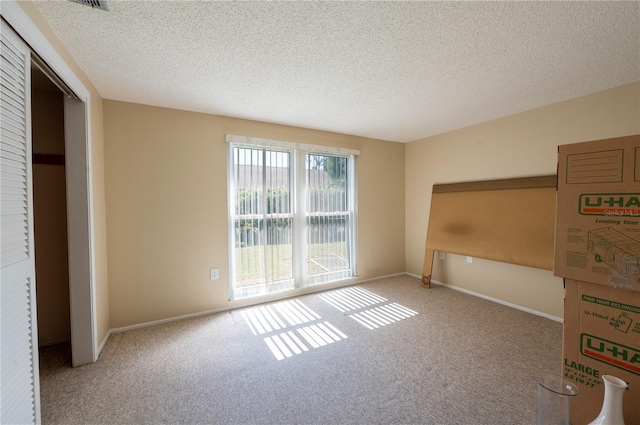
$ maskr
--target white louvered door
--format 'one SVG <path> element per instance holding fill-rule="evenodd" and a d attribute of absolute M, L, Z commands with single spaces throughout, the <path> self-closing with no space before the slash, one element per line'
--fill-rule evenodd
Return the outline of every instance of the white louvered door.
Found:
<path fill-rule="evenodd" d="M 35 270 L 33 238 L 31 148 L 31 122 L 30 49 L 2 20 L 1 34 L 0 147 L 0 241 L 1 248 L 0 263 L 0 316 L 1 344 L 0 348 L 1 362 L 0 423 L 7 424 L 40 423 L 40 414 L 35 287 Z"/>

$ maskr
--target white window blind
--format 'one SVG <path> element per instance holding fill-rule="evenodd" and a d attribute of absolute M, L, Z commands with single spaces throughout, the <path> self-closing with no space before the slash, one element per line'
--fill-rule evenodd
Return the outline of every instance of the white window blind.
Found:
<path fill-rule="evenodd" d="M 238 136 L 226 136 L 229 143 L 229 198 L 232 283 L 230 288 L 233 299 L 281 291 L 348 278 L 355 274 L 355 163 L 354 156 L 360 153 L 356 150 L 312 145 Z"/>
<path fill-rule="evenodd" d="M 35 311 L 35 266 L 33 252 L 33 234 L 31 178 L 30 81 L 30 55 L 28 47 L 20 40 L 6 23 L 2 21 L 0 44 L 0 95 L 0 228 L 0 270 L 1 346 L 0 409 L 1 413 L 0 422 L 15 424 L 40 422 L 37 334 Z"/>

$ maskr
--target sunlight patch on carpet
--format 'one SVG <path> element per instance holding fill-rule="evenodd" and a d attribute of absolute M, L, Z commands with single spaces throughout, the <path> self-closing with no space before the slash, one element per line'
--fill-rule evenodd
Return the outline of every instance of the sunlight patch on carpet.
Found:
<path fill-rule="evenodd" d="M 350 317 L 369 329 L 374 329 L 403 320 L 418 314 L 418 313 L 396 303 L 393 303 L 351 314 Z"/>
<path fill-rule="evenodd" d="M 308 307 L 298 300 L 291 300 L 254 308 L 242 311 L 242 314 L 254 335 L 263 334 L 286 328 L 289 326 L 295 326 L 314 321 L 320 319 L 320 316 L 314 312 Z"/>
<path fill-rule="evenodd" d="M 357 287 L 352 287 L 350 288 L 342 289 L 320 294 L 320 298 L 343 313 L 382 303 L 388 300 L 371 292 Z"/>
<path fill-rule="evenodd" d="M 367 328 L 373 330 L 409 318 L 418 314 L 418 313 L 399 304 L 395 303 L 384 304 L 389 300 L 372 292 L 356 287 L 352 287 L 324 293 L 318 296 L 323 300 L 343 313 Z"/>
<path fill-rule="evenodd" d="M 327 321 L 319 322 L 323 318 L 299 300 L 291 300 L 243 310 L 242 314 L 253 335 L 266 335 L 263 340 L 277 360 L 283 360 L 307 352 L 312 348 L 319 348 L 346 339 L 346 335 Z M 291 330 L 284 330 L 289 327 L 295 328 Z"/>
<path fill-rule="evenodd" d="M 265 337 L 264 340 L 277 360 L 280 360 L 309 351 L 308 345 L 314 348 L 319 348 L 347 338 L 347 336 L 328 322 L 324 322 L 296 329 L 300 339 L 293 331 Z"/>

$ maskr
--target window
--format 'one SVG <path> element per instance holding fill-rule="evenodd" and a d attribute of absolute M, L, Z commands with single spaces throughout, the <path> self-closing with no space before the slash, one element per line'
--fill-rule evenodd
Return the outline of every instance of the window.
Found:
<path fill-rule="evenodd" d="M 226 136 L 229 143 L 229 201 L 230 223 L 231 298 L 236 299 L 282 291 L 349 278 L 355 275 L 355 208 L 354 159 L 358 151 L 235 136 Z"/>

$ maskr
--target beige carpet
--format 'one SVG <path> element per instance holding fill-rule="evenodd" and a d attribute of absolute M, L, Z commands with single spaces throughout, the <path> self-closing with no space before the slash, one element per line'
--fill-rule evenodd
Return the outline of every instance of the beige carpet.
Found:
<path fill-rule="evenodd" d="M 536 386 L 532 375 L 542 371 L 560 372 L 562 325 L 556 322 L 438 286 L 428 290 L 421 287 L 418 279 L 406 276 L 375 281 L 340 290 L 309 295 L 290 300 L 112 335 L 97 364 L 71 369 L 65 347 L 52 347 L 41 351 L 41 382 L 42 420 L 44 424 L 157 424 L 161 423 L 212 424 L 535 424 Z"/>

